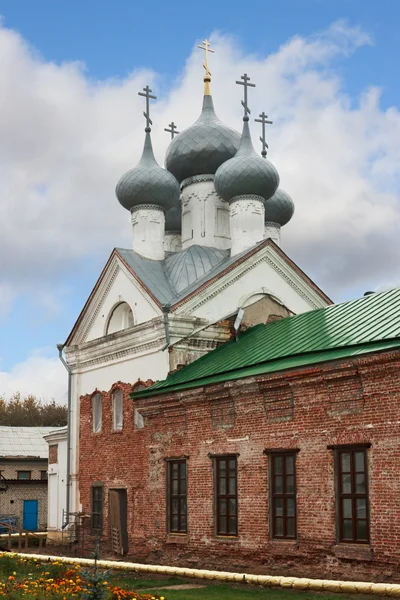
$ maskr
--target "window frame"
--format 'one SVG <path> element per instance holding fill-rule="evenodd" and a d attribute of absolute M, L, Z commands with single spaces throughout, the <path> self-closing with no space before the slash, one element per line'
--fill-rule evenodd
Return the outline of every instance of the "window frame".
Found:
<path fill-rule="evenodd" d="M 92 433 L 102 433 L 103 419 L 102 420 L 103 413 L 103 397 L 101 393 L 97 391 L 91 397 Z M 96 410 L 98 410 L 100 415 L 99 422 L 99 427 L 97 430 L 96 425 L 97 421 L 96 416 Z M 96 402 L 99 403 L 96 408 Z"/>
<path fill-rule="evenodd" d="M 188 508 L 187 504 L 188 490 L 188 477 L 187 458 L 171 458 L 166 460 L 167 466 L 167 530 L 168 534 L 188 534 Z M 173 505 L 175 498 L 178 502 L 178 525 L 176 529 L 172 523 L 174 514 L 173 509 Z M 178 486 L 177 493 L 173 493 L 173 475 L 174 465 L 178 465 L 178 478 L 177 476 Z M 181 466 L 183 463 L 185 467 L 185 492 L 181 492 L 181 483 L 183 479 L 181 476 Z M 185 511 L 181 511 L 181 500 L 185 500 Z M 184 514 L 186 525 L 182 527 L 182 517 Z"/>
<path fill-rule="evenodd" d="M 95 483 L 91 485 L 90 494 L 90 506 L 91 510 L 90 515 L 90 525 L 92 530 L 102 531 L 103 527 L 104 509 L 104 485 L 101 483 Z M 100 498 L 95 498 L 95 493 L 97 493 L 100 492 Z M 95 511 L 95 504 L 99 503 L 99 509 Z"/>
<path fill-rule="evenodd" d="M 41 480 L 48 480 L 48 471 L 46 470 L 41 470 L 40 472 L 40 476 Z"/>
<path fill-rule="evenodd" d="M 32 471 L 30 470 L 17 470 L 17 480 L 24 481 L 31 480 L 32 478 Z M 27 473 L 28 475 L 28 477 L 20 477 L 21 472 L 22 473 Z"/>
<path fill-rule="evenodd" d="M 122 388 L 116 388 L 112 390 L 111 398 L 112 420 L 112 431 L 119 432 L 123 430 L 124 413 L 124 396 Z M 117 422 L 116 415 L 116 402 L 115 402 L 117 394 L 120 395 L 120 412 L 121 410 L 120 419 L 120 426 L 118 427 L 116 426 Z"/>
<path fill-rule="evenodd" d="M 239 534 L 238 519 L 238 454 L 229 454 L 225 455 L 213 456 L 214 470 L 214 527 L 216 536 L 226 538 L 238 538 Z M 229 493 L 229 462 L 234 460 L 235 466 L 235 484 L 234 493 Z M 221 514 L 220 505 L 221 500 L 225 501 L 226 511 L 225 515 Z M 234 518 L 236 522 L 235 531 L 230 531 L 230 518 Z M 231 513 L 229 506 L 229 500 L 235 500 L 235 512 Z M 226 479 L 225 488 L 225 493 L 220 491 L 221 483 L 221 479 Z M 225 463 L 225 477 L 220 477 L 221 467 L 221 463 Z M 226 523 L 225 528 L 221 528 L 221 517 L 226 519 Z"/>
<path fill-rule="evenodd" d="M 342 446 L 334 448 L 335 452 L 335 476 L 336 498 L 336 535 L 338 543 L 351 544 L 359 544 L 368 545 L 370 542 L 370 526 L 369 469 L 368 450 L 370 444 L 363 445 L 354 445 Z M 357 539 L 357 521 L 362 521 L 366 523 L 366 539 Z M 364 457 L 364 471 L 357 471 L 355 463 L 355 453 L 363 453 Z M 364 474 L 364 481 L 365 491 L 362 493 L 356 493 L 356 475 Z M 365 518 L 357 518 L 357 500 L 365 500 Z M 343 504 L 342 500 L 351 500 L 351 518 L 344 517 L 343 512 Z M 342 475 L 350 475 L 351 492 L 344 492 L 342 486 Z M 341 458 L 343 454 L 350 454 L 350 471 L 343 471 Z M 352 525 L 352 538 L 344 537 L 344 521 L 351 521 Z"/>
<path fill-rule="evenodd" d="M 298 513 L 297 506 L 297 458 L 298 450 L 286 450 L 269 452 L 269 489 L 270 511 L 270 526 L 271 538 L 275 540 L 297 540 L 297 534 Z M 276 534 L 276 518 L 282 518 L 283 522 L 283 535 Z M 286 473 L 286 457 L 292 457 L 293 461 L 293 473 Z M 287 516 L 287 500 L 293 500 L 294 508 L 294 516 Z M 293 492 L 286 492 L 287 476 L 293 476 Z M 282 500 L 282 516 L 276 516 L 276 500 Z M 275 462 L 277 458 L 282 458 L 282 473 L 276 473 L 276 466 Z M 282 477 L 282 492 L 276 492 L 276 477 Z M 288 520 L 293 519 L 294 525 L 294 531 L 293 535 L 288 534 Z"/>

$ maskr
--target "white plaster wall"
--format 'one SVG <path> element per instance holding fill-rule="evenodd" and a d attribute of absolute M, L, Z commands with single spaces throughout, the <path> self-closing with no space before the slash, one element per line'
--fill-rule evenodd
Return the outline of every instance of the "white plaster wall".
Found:
<path fill-rule="evenodd" d="M 218 195 L 215 190 L 213 180 L 201 181 L 192 183 L 183 188 L 181 197 L 182 209 L 182 248 L 185 249 L 193 245 L 199 245 L 224 249 L 229 249 L 231 244 L 230 238 L 229 221 L 229 206 Z"/>
<path fill-rule="evenodd" d="M 279 247 L 281 244 L 281 227 L 279 224 L 272 222 L 266 222 L 265 225 L 264 235 L 264 239 L 271 238 Z"/>
<path fill-rule="evenodd" d="M 123 301 L 128 303 L 132 310 L 134 319 L 134 324 L 144 323 L 161 314 L 161 311 L 152 299 L 140 289 L 137 282 L 129 272 L 122 266 L 120 266 L 111 287 L 103 301 L 98 312 L 93 321 L 86 337 L 84 341 L 90 341 L 102 337 L 106 334 L 106 327 L 109 316 L 114 307 L 119 303 Z M 97 304 L 96 298 L 93 298 L 93 306 L 88 309 L 94 311 Z"/>
<path fill-rule="evenodd" d="M 131 215 L 133 244 L 133 250 L 144 257 L 155 260 L 163 260 L 164 256 L 165 213 L 162 209 L 154 205 L 136 206 L 132 211 Z"/>
<path fill-rule="evenodd" d="M 315 307 L 304 298 L 274 269 L 264 260 L 221 290 L 219 285 L 212 285 L 201 293 L 205 296 L 210 295 L 215 289 L 216 295 L 203 304 L 196 307 L 195 303 L 200 301 L 201 297 L 194 298 L 189 305 L 182 305 L 176 313 L 184 313 L 188 310 L 197 317 L 208 319 L 211 322 L 215 322 L 224 317 L 235 312 L 240 306 L 240 302 L 253 293 L 257 293 L 264 287 L 266 291 L 274 296 L 292 312 L 297 314 L 309 311 Z M 232 277 L 234 272 L 224 277 L 225 281 Z M 320 298 L 321 307 L 325 305 Z"/>
<path fill-rule="evenodd" d="M 168 230 L 165 234 L 165 238 L 164 245 L 165 252 L 177 252 L 182 250 L 182 238 L 180 233 L 174 232 L 168 232 Z"/>
<path fill-rule="evenodd" d="M 231 256 L 234 256 L 253 246 L 264 238 L 264 199 L 256 196 L 248 197 L 241 196 L 231 202 L 229 206 L 230 227 L 232 248 L 231 246 Z"/>
<path fill-rule="evenodd" d="M 48 465 L 48 531 L 61 531 L 63 523 L 62 520 L 63 516 L 63 512 L 66 508 L 66 500 L 67 480 L 66 476 L 67 454 L 67 439 L 66 436 L 62 439 L 58 438 L 48 443 L 51 445 L 58 444 L 58 463 L 53 463 Z"/>

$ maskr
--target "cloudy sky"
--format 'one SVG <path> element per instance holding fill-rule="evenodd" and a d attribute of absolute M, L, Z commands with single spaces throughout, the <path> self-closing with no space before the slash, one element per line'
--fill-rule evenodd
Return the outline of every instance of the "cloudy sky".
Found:
<path fill-rule="evenodd" d="M 398 69 L 394 58 L 400 54 L 400 41 L 396 28 L 400 15 L 400 6 L 391 0 L 285 0 L 278 2 L 255 0 L 246 14 L 246 4 L 223 0 L 189 9 L 185 1 L 138 3 L 127 1 L 71 0 L 67 3 L 0 0 L 0 180 L 1 184 L 0 289 L 0 394 L 33 393 L 44 399 L 65 400 L 66 375 L 57 359 L 56 343 L 64 341 L 113 247 L 130 245 L 129 215 L 115 200 L 114 187 L 119 178 L 140 156 L 143 140 L 143 105 L 136 93 L 148 83 L 159 98 L 153 105 L 153 145 L 161 164 L 169 141 L 163 130 L 172 119 L 183 129 L 198 117 L 202 98 L 202 56 L 196 45 L 207 36 L 212 41 L 212 88 L 217 115 L 228 125 L 241 129 L 241 91 L 234 82 L 246 71 L 258 86 L 249 93 L 253 117 L 264 111 L 275 121 L 268 131 L 269 157 L 280 173 L 282 187 L 295 199 L 296 215 L 283 232 L 282 247 L 335 302 L 357 297 L 367 290 L 378 290 L 400 285 L 400 130 Z M 255 145 L 259 132 L 255 123 L 252 128 Z"/>

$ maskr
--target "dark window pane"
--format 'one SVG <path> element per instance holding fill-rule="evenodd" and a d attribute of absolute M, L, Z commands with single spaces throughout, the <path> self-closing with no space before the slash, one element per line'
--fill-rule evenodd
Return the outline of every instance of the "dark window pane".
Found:
<path fill-rule="evenodd" d="M 226 534 L 227 531 L 227 527 L 226 516 L 220 516 L 219 521 L 219 529 L 218 533 Z"/>
<path fill-rule="evenodd" d="M 186 502 L 186 498 L 181 498 L 180 501 L 180 513 L 181 515 L 186 514 L 187 509 Z"/>
<path fill-rule="evenodd" d="M 294 537 L 295 535 L 295 522 L 294 518 L 288 518 L 287 521 L 287 532 L 286 532 L 288 537 Z"/>
<path fill-rule="evenodd" d="M 173 462 L 175 463 L 172 463 L 172 477 L 173 479 L 177 479 L 178 477 L 179 464 L 177 462 Z"/>
<path fill-rule="evenodd" d="M 283 516 L 283 500 L 281 499 L 276 499 L 275 502 L 275 515 L 278 516 Z"/>
<path fill-rule="evenodd" d="M 357 519 L 365 519 L 366 517 L 366 500 L 364 499 L 356 499 L 356 510 L 357 514 L 356 515 Z"/>
<path fill-rule="evenodd" d="M 275 477 L 275 488 L 274 492 L 275 494 L 279 494 L 283 493 L 283 477 L 280 475 Z"/>
<path fill-rule="evenodd" d="M 235 516 L 236 514 L 236 499 L 229 499 L 229 513 L 230 515 Z"/>
<path fill-rule="evenodd" d="M 177 514 L 178 512 L 178 498 L 173 498 L 172 501 L 171 506 L 172 514 Z"/>
<path fill-rule="evenodd" d="M 221 460 L 219 463 L 219 473 L 220 477 L 224 477 L 226 474 L 226 462 L 225 460 Z"/>
<path fill-rule="evenodd" d="M 294 483 L 294 476 L 292 475 L 287 475 L 286 478 L 286 492 L 287 494 L 291 494 L 295 492 Z"/>
<path fill-rule="evenodd" d="M 343 474 L 342 477 L 342 493 L 347 493 L 345 494 L 351 493 L 351 474 L 349 473 L 347 474 Z"/>
<path fill-rule="evenodd" d="M 181 514 L 181 524 L 180 531 L 186 531 L 187 527 L 187 521 L 186 514 Z"/>
<path fill-rule="evenodd" d="M 181 462 L 180 465 L 180 480 L 185 479 L 186 475 L 186 464 L 183 462 Z"/>
<path fill-rule="evenodd" d="M 219 483 L 219 494 L 226 494 L 226 479 L 224 478 L 220 478 Z"/>
<path fill-rule="evenodd" d="M 276 474 L 282 474 L 283 462 L 283 457 L 279 456 L 275 457 L 274 458 L 274 470 Z"/>
<path fill-rule="evenodd" d="M 186 479 L 181 479 L 180 482 L 180 494 L 186 495 Z"/>
<path fill-rule="evenodd" d="M 233 459 L 229 461 L 229 476 L 236 476 L 236 460 Z"/>
<path fill-rule="evenodd" d="M 353 536 L 352 524 L 352 520 L 344 520 L 343 523 L 343 539 L 345 539 L 352 540 Z"/>
<path fill-rule="evenodd" d="M 229 494 L 231 494 L 232 495 L 236 493 L 236 478 L 230 478 L 229 481 Z"/>
<path fill-rule="evenodd" d="M 365 489 L 365 474 L 363 473 L 358 473 L 360 474 L 356 474 L 355 479 L 356 486 L 356 490 L 355 490 L 357 494 L 364 494 L 366 490 Z"/>
<path fill-rule="evenodd" d="M 283 518 L 276 518 L 275 521 L 275 536 L 283 536 L 284 532 L 283 525 Z"/>
<path fill-rule="evenodd" d="M 350 499 L 343 499 L 342 502 L 343 519 L 344 518 L 352 518 L 352 500 Z"/>
<path fill-rule="evenodd" d="M 289 474 L 293 474 L 294 470 L 294 457 L 290 455 L 287 455 L 285 461 L 286 459 L 286 473 Z"/>
<path fill-rule="evenodd" d="M 358 472 L 362 472 L 365 470 L 364 463 L 364 452 L 355 452 L 355 470 Z"/>
<path fill-rule="evenodd" d="M 351 462 L 350 457 L 350 453 L 342 453 L 341 456 L 341 469 L 342 473 L 345 472 L 349 473 L 350 471 L 350 466 Z"/>
<path fill-rule="evenodd" d="M 177 531 L 178 529 L 178 516 L 177 514 L 173 514 L 172 516 L 171 525 L 171 530 L 173 531 Z"/>
<path fill-rule="evenodd" d="M 237 535 L 237 463 L 236 458 L 231 458 L 216 458 L 216 468 L 215 472 L 216 476 L 216 517 L 217 533 L 220 535 Z"/>
<path fill-rule="evenodd" d="M 357 540 L 360 541 L 368 541 L 368 534 L 367 521 L 365 520 L 358 520 L 357 523 Z"/>
<path fill-rule="evenodd" d="M 178 481 L 177 479 L 173 479 L 172 482 L 172 494 L 178 494 Z"/>
<path fill-rule="evenodd" d="M 295 515 L 295 504 L 294 499 L 287 498 L 286 503 L 286 513 L 287 517 L 294 517 Z"/>
<path fill-rule="evenodd" d="M 235 516 L 230 516 L 229 519 L 228 529 L 228 533 L 232 535 L 236 535 L 237 531 L 237 521 Z"/>
<path fill-rule="evenodd" d="M 220 499 L 219 504 L 219 513 L 221 516 L 225 516 L 226 515 L 227 503 L 226 499 Z"/>

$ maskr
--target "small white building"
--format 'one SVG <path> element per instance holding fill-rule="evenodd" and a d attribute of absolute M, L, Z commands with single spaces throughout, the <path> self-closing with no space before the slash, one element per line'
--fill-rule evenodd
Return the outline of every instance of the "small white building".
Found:
<path fill-rule="evenodd" d="M 48 466 L 48 514 L 47 518 L 48 524 L 47 528 L 48 532 L 47 543 L 60 543 L 62 540 L 62 532 L 66 519 L 67 477 L 67 427 L 52 430 L 44 437 L 48 445 L 48 455 L 49 459 Z"/>

